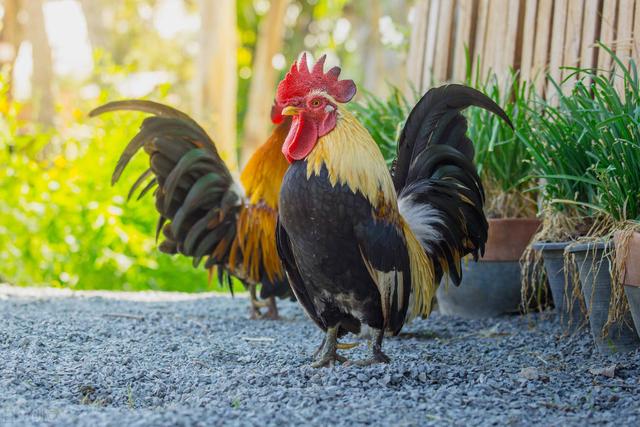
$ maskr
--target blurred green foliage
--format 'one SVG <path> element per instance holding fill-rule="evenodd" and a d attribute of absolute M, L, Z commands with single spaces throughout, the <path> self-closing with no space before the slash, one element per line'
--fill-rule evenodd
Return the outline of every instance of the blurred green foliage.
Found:
<path fill-rule="evenodd" d="M 4 81 L 0 81 L 0 162 L 0 218 L 0 277 L 19 286 L 43 284 L 81 289 L 165 290 L 200 291 L 218 287 L 208 284 L 206 271 L 193 268 L 187 259 L 159 253 L 154 242 L 156 215 L 151 199 L 126 202 L 126 191 L 144 167 L 144 157 L 139 156 L 116 187 L 110 186 L 110 175 L 124 145 L 136 132 L 142 118 L 133 114 L 106 115 L 98 126 L 90 126 L 83 110 L 73 112 L 78 122 L 65 129 L 64 134 L 55 131 L 39 132 L 19 120 L 20 106 L 6 101 Z"/>

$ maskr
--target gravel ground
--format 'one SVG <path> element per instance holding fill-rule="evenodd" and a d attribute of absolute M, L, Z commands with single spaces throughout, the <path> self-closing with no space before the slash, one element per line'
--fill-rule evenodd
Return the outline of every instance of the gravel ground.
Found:
<path fill-rule="evenodd" d="M 385 340 L 384 347 L 393 363 L 365 368 L 346 366 L 316 370 L 309 367 L 310 356 L 321 339 L 321 332 L 307 320 L 294 302 L 280 303 L 285 321 L 248 321 L 247 299 L 208 295 L 195 298 L 178 294 L 100 294 L 16 289 L 0 285 L 0 425 L 195 425 L 293 425 L 590 425 L 595 424 L 640 425 L 640 353 L 606 358 L 597 354 L 587 333 L 568 338 L 559 336 L 557 323 L 548 316 L 510 317 L 471 321 L 436 315 L 408 326 L 400 337 Z M 364 358 L 366 345 L 343 353 L 354 358 Z"/>

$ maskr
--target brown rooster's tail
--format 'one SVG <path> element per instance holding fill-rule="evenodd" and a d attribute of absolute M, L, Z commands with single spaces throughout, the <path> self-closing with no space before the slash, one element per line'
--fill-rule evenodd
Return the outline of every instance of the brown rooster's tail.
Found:
<path fill-rule="evenodd" d="M 483 210 L 484 190 L 473 161 L 475 149 L 466 134 L 467 122 L 461 111 L 470 106 L 477 106 L 495 113 L 513 127 L 506 113 L 488 97 L 477 90 L 461 85 L 452 84 L 429 90 L 415 106 L 409 116 L 399 139 L 398 153 L 393 172 L 394 185 L 397 193 L 399 210 L 420 242 L 426 253 L 433 261 L 437 284 L 446 271 L 457 286 L 461 280 L 460 259 L 471 252 L 477 261 L 478 254 L 483 254 L 487 238 L 488 224 Z"/>
<path fill-rule="evenodd" d="M 193 258 L 194 267 L 198 265 L 204 257 L 208 257 L 205 268 L 228 264 L 236 234 L 236 219 L 242 207 L 243 191 L 235 183 L 226 165 L 219 155 L 213 142 L 199 125 L 187 115 L 170 107 L 150 101 L 138 100 L 126 100 L 109 103 L 97 108 L 90 113 L 92 117 L 108 112 L 125 110 L 145 112 L 154 115 L 145 119 L 138 134 L 130 141 L 119 159 L 112 177 L 112 184 L 116 183 L 132 157 L 142 148 L 149 155 L 150 166 L 135 182 L 129 192 L 130 199 L 140 187 L 139 199 L 154 188 L 155 206 L 160 215 L 156 231 L 156 239 L 162 230 L 165 239 L 160 246 L 160 251 L 171 254 L 179 253 Z"/>

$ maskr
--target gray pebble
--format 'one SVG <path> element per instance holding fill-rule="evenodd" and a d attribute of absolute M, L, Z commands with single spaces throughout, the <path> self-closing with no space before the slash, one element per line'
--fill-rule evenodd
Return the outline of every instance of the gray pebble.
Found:
<path fill-rule="evenodd" d="M 384 339 L 384 351 L 392 360 L 389 365 L 335 367 L 315 370 L 308 365 L 323 336 L 294 303 L 279 301 L 283 322 L 247 320 L 247 299 L 223 296 L 184 301 L 151 303 L 99 298 L 0 299 L 0 423 L 103 426 L 107 425 L 211 425 L 252 426 L 311 425 L 349 426 L 354 425 L 593 425 L 597 424 L 640 425 L 640 352 L 607 358 L 596 353 L 588 330 L 565 338 L 550 314 L 471 320 L 435 315 L 407 326 L 398 337 Z M 619 367 L 614 378 L 589 373 L 589 368 L 603 368 L 615 364 Z M 367 345 L 340 353 L 352 360 L 367 358 Z M 502 335 L 488 338 L 477 332 L 493 328 L 498 323 Z M 135 315 L 145 320 L 111 315 L 115 313 Z M 345 343 L 358 338 L 346 337 Z"/>

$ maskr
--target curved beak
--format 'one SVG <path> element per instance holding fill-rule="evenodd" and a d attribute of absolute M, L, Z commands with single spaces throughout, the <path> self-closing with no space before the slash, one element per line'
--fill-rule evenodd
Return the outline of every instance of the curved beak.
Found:
<path fill-rule="evenodd" d="M 286 106 L 281 112 L 282 115 L 287 116 L 294 116 L 300 114 L 300 113 L 302 110 L 302 109 L 292 106 Z"/>

